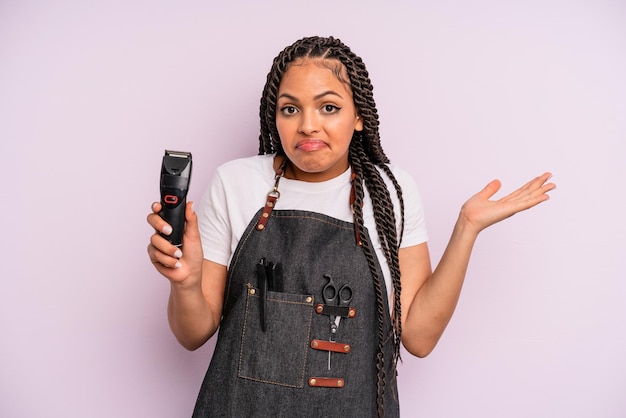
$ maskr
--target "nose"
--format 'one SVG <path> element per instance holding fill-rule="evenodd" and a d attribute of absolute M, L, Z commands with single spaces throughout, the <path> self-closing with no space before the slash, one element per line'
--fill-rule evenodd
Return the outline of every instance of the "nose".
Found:
<path fill-rule="evenodd" d="M 300 132 L 306 135 L 310 135 L 319 132 L 320 128 L 319 124 L 320 124 L 319 116 L 315 110 L 306 110 L 301 113 L 299 128 Z"/>

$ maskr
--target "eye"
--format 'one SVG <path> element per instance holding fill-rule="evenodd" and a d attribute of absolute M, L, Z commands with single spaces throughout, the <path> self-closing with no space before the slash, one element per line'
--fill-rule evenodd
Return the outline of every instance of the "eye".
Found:
<path fill-rule="evenodd" d="M 335 113 L 340 110 L 340 108 L 334 105 L 330 104 L 325 104 L 322 109 L 323 113 L 330 114 Z"/>
<path fill-rule="evenodd" d="M 288 116 L 297 113 L 297 108 L 293 106 L 285 106 L 281 108 L 280 109 L 281 114 Z"/>

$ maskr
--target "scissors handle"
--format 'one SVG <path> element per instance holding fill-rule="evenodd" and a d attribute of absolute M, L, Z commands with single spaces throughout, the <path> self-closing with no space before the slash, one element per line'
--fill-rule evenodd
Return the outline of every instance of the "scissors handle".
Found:
<path fill-rule="evenodd" d="M 328 279 L 328 283 L 323 287 L 322 294 L 324 300 L 327 305 L 332 305 L 336 302 L 338 295 L 337 287 L 336 287 L 332 278 L 330 275 L 324 275 L 324 277 Z"/>
<path fill-rule="evenodd" d="M 349 285 L 345 284 L 339 289 L 337 296 L 339 300 L 338 306 L 348 306 L 351 301 L 353 297 L 353 293 L 352 289 Z"/>
<path fill-rule="evenodd" d="M 345 284 L 338 289 L 330 275 L 323 276 L 328 279 L 328 283 L 323 287 L 322 293 L 324 301 L 327 305 L 346 306 L 350 303 L 353 297 L 353 290 L 349 285 Z"/>

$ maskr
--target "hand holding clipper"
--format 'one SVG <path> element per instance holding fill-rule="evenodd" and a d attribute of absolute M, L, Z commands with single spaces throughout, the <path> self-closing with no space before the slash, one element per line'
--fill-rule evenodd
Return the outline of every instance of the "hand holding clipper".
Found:
<path fill-rule="evenodd" d="M 160 234 L 171 243 L 179 248 L 182 244 L 182 239 L 184 231 L 185 219 L 186 196 L 188 191 L 192 167 L 192 153 L 165 150 L 165 154 L 162 161 L 160 184 L 161 201 L 162 209 L 159 214 L 172 228 L 172 233 L 169 235 Z"/>

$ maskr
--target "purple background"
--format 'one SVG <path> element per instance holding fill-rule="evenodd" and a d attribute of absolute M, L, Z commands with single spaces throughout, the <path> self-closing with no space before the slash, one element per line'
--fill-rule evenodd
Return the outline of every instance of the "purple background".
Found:
<path fill-rule="evenodd" d="M 286 45 L 307 34 L 335 35 L 351 46 L 368 64 L 380 113 L 383 144 L 390 158 L 413 173 L 425 198 L 433 261 L 438 262 L 461 204 L 494 177 L 502 179 L 505 192 L 550 169 L 558 186 L 550 202 L 491 228 L 479 238 L 458 310 L 435 351 L 424 360 L 404 354 L 399 376 L 403 417 L 625 417 L 626 354 L 625 175 L 624 142 L 626 138 L 626 4 L 617 0 L 440 1 L 372 2 L 361 0 L 304 2 L 250 1 L 51 1 L 1 0 L 0 7 L 0 178 L 3 182 L 0 275 L 0 417 L 189 417 L 215 341 L 190 354 L 178 345 L 168 329 L 165 313 L 168 285 L 151 267 L 145 249 L 151 232 L 144 218 L 157 198 L 160 161 L 164 148 L 192 151 L 195 163 L 191 199 L 198 200 L 218 163 L 257 152 L 258 100 L 272 58 Z"/>

